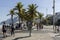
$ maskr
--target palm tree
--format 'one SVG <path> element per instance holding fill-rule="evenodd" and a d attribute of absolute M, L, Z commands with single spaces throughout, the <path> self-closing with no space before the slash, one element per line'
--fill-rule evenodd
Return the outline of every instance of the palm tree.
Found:
<path fill-rule="evenodd" d="M 13 9 L 18 11 L 16 14 L 18 15 L 19 19 L 19 28 L 20 26 L 20 18 L 21 20 L 23 16 L 22 15 L 23 10 L 23 6 L 21 2 L 17 3 L 16 7 Z"/>
<path fill-rule="evenodd" d="M 42 19 L 43 15 L 42 13 L 38 13 L 40 19 Z"/>
<path fill-rule="evenodd" d="M 24 9 L 22 9 L 21 19 L 23 23 L 24 19 L 25 21 L 25 16 L 28 16 L 26 14 L 26 10 Z"/>
<path fill-rule="evenodd" d="M 42 23 L 41 23 L 43 15 L 42 13 L 38 12 L 38 15 L 40 16 L 38 16 L 40 20 L 39 27 L 40 28 L 42 28 L 42 24 L 41 26 Z"/>
<path fill-rule="evenodd" d="M 32 4 L 28 6 L 28 12 L 31 18 L 32 21 L 34 18 L 34 17 L 38 16 L 36 15 L 37 11 L 38 10 L 36 10 L 38 6 L 35 5 L 37 4 Z"/>
<path fill-rule="evenodd" d="M 32 25 L 34 17 L 38 16 L 36 15 L 37 11 L 37 9 L 36 11 L 37 7 L 36 4 L 32 4 L 28 6 L 28 12 L 27 10 L 29 17 L 28 15 L 29 18 L 28 23 L 29 21 L 31 25 L 29 27 L 29 31 L 30 31 L 29 35 L 31 36 L 31 33 Z"/>
<path fill-rule="evenodd" d="M 10 10 L 10 14 L 7 15 L 11 15 L 12 27 L 13 25 L 13 20 L 14 10 Z"/>

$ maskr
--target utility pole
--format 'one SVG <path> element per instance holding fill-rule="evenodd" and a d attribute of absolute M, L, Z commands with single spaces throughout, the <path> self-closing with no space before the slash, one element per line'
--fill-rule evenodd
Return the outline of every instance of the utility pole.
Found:
<path fill-rule="evenodd" d="M 55 0 L 53 0 L 53 31 L 55 27 L 54 25 L 55 23 L 55 16 L 54 18 L 55 14 Z"/>

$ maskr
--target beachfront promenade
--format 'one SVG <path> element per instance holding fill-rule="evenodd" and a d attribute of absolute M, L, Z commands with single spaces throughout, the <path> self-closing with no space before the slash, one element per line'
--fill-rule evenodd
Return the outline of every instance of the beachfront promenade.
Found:
<path fill-rule="evenodd" d="M 21 30 L 19 33 L 19 31 L 15 33 L 15 34 L 14 38 L 13 36 L 9 36 L 6 38 L 0 38 L 0 40 L 60 40 L 60 37 L 55 35 L 58 35 L 58 33 L 53 33 L 53 31 L 52 26 L 44 26 L 44 28 L 40 30 L 37 31 L 36 28 L 32 30 L 32 35 L 33 36 L 29 37 L 29 32 L 25 31 L 22 32 Z"/>

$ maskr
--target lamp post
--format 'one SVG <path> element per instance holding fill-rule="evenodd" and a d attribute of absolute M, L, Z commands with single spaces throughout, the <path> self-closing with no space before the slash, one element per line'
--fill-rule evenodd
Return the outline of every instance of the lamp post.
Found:
<path fill-rule="evenodd" d="M 53 0 L 53 31 L 55 27 L 54 25 L 55 23 L 55 16 L 54 18 L 55 14 L 55 0 Z"/>

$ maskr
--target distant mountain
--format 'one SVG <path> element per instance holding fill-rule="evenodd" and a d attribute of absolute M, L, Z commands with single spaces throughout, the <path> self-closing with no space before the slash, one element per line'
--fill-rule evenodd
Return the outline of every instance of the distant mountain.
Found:
<path fill-rule="evenodd" d="M 15 24 L 18 20 L 18 18 L 16 17 L 15 18 L 14 16 L 13 21 Z M 11 23 L 11 19 L 8 19 L 5 21 L 6 23 L 7 24 Z M 3 24 L 4 21 L 0 23 L 0 25 Z"/>

